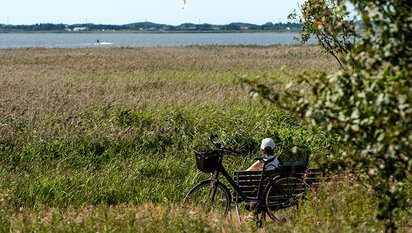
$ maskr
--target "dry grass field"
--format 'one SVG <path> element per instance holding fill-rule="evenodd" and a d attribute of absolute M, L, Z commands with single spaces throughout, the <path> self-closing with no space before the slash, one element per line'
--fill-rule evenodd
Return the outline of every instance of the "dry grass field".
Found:
<path fill-rule="evenodd" d="M 16 112 L 21 111 L 40 108 L 46 111 L 53 111 L 64 106 L 69 109 L 73 106 L 80 107 L 92 105 L 97 101 L 116 102 L 126 101 L 135 104 L 140 101 L 154 100 L 159 102 L 170 101 L 181 101 L 189 99 L 198 99 L 204 101 L 212 99 L 219 101 L 226 96 L 238 97 L 244 93 L 235 85 L 231 85 L 236 75 L 245 74 L 257 75 L 266 72 L 278 79 L 287 76 L 308 70 L 313 71 L 332 71 L 337 69 L 336 63 L 328 57 L 321 53 L 318 47 L 291 47 L 285 46 L 263 47 L 238 47 L 206 46 L 202 47 L 119 48 L 97 49 L 45 49 L 37 48 L 17 50 L 0 50 L 1 101 L 3 110 L 12 107 Z"/>
<path fill-rule="evenodd" d="M 72 128 L 92 122 L 79 122 L 79 115 L 94 108 L 107 109 L 126 106 L 133 108 L 141 106 L 155 111 L 168 105 L 195 106 L 210 103 L 228 105 L 235 103 L 240 105 L 249 101 L 246 91 L 241 89 L 234 81 L 238 76 L 246 74 L 253 76 L 268 73 L 270 77 L 276 80 L 288 79 L 295 74 L 305 70 L 320 71 L 333 70 L 337 68 L 335 62 L 322 54 L 318 47 L 291 47 L 285 46 L 263 47 L 244 47 L 204 46 L 206 47 L 156 48 L 63 49 L 44 49 L 38 48 L 15 50 L 0 50 L 0 114 L 4 120 L 11 119 L 17 124 L 17 120 L 26 121 L 30 120 L 30 125 L 36 129 L 37 137 L 44 140 L 47 138 L 51 140 L 57 136 L 56 128 L 46 127 L 52 124 L 72 135 Z M 1 128 L 0 136 L 11 132 L 8 125 Z M 119 131 L 117 127 L 106 130 Z"/>
<path fill-rule="evenodd" d="M 219 101 L 227 97 L 234 98 L 242 98 L 244 92 L 231 83 L 237 75 L 244 74 L 258 75 L 265 72 L 278 79 L 307 70 L 316 71 L 332 71 L 337 69 L 336 63 L 329 57 L 324 56 L 317 47 L 289 47 L 285 46 L 263 47 L 239 47 L 205 46 L 206 47 L 158 48 L 58 49 L 45 49 L 37 48 L 17 50 L 0 50 L 1 104 L 1 110 L 6 117 L 10 113 L 20 114 L 24 111 L 42 111 L 52 113 L 83 109 L 103 101 L 111 104 L 125 102 L 135 105 L 143 100 L 157 103 L 195 101 Z"/>
<path fill-rule="evenodd" d="M 252 222 L 237 223 L 232 219 L 224 219 L 219 213 L 189 212 L 179 204 L 187 191 L 195 184 L 209 175 L 198 172 L 194 164 L 193 149 L 206 144 L 208 136 L 212 132 L 220 135 L 219 139 L 226 145 L 245 152 L 242 156 L 225 158 L 225 164 L 231 171 L 248 168 L 257 152 L 259 141 L 264 137 L 273 137 L 281 144 L 297 144 L 309 146 L 319 152 L 332 142 L 321 133 L 308 132 L 293 116 L 268 104 L 253 100 L 237 81 L 241 77 L 261 77 L 280 88 L 301 72 L 335 72 L 338 68 L 337 63 L 314 46 L 191 46 L 186 47 L 123 48 L 45 49 L 40 48 L 0 50 L 0 232 L 114 232 L 121 231 L 156 232 L 241 232 L 270 231 L 292 232 L 382 231 L 382 225 L 373 218 L 377 210 L 372 192 L 354 181 L 346 179 L 338 179 L 320 189 L 306 206 L 289 217 L 287 223 L 266 223 L 264 229 L 257 229 Z M 401 225 L 409 222 L 406 218 L 399 220 Z"/>
<path fill-rule="evenodd" d="M 131 48 L 127 47 L 119 48 L 107 48 L 103 49 L 95 48 L 71 49 L 47 49 L 37 48 L 1 50 L 0 54 L 2 73 L 20 75 L 25 74 L 33 76 L 59 76 L 63 74 L 70 75 L 102 75 L 170 72 L 189 72 L 222 73 L 234 71 L 239 72 L 278 72 L 283 65 L 287 66 L 286 70 L 290 72 L 299 72 L 304 70 L 321 71 L 329 71 L 338 68 L 332 58 L 324 55 L 318 47 L 286 46 L 279 45 L 267 47 L 245 46 L 206 46 Z"/>

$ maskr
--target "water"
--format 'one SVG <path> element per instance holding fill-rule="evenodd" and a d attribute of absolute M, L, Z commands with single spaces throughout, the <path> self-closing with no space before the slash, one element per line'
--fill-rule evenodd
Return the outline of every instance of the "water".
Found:
<path fill-rule="evenodd" d="M 95 47 L 119 47 L 123 46 L 140 47 L 165 46 L 209 45 L 213 44 L 222 45 L 262 45 L 285 44 L 298 44 L 300 43 L 292 38 L 300 36 L 296 33 L 169 33 L 147 34 L 125 33 L 115 33 L 111 34 L 99 33 L 64 33 L 60 34 L 54 33 L 20 33 L 18 34 L 0 34 L 0 48 L 21 48 L 34 47 L 57 48 L 72 48 Z M 309 43 L 316 43 L 315 39 L 311 39 Z M 98 39 L 100 43 L 96 43 Z"/>

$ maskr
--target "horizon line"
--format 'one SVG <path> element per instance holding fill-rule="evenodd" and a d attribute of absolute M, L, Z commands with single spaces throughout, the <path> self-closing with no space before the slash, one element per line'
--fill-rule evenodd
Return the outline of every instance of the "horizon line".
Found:
<path fill-rule="evenodd" d="M 298 24 L 300 23 L 292 22 L 271 22 L 269 21 L 263 24 L 250 23 L 244 22 L 233 22 L 225 24 L 221 24 L 203 23 L 193 23 L 189 22 L 178 24 L 174 24 L 158 23 L 150 21 L 139 21 L 141 22 L 136 22 L 121 24 L 100 23 L 91 23 L 87 22 L 83 23 L 74 23 L 70 24 L 66 23 L 51 23 L 49 22 L 43 23 L 21 24 L 0 23 L 0 25 L 6 25 L 17 26 L 22 25 L 27 26 L 41 24 L 51 24 L 60 25 L 58 24 L 65 25 L 88 25 L 86 24 L 93 25 L 111 25 L 120 26 L 132 24 L 143 23 L 150 23 L 162 25 L 177 26 L 183 25 L 184 24 L 203 25 L 207 24 L 208 25 L 214 25 L 218 26 L 220 25 L 241 24 L 260 25 L 264 25 L 269 23 L 276 24 Z"/>

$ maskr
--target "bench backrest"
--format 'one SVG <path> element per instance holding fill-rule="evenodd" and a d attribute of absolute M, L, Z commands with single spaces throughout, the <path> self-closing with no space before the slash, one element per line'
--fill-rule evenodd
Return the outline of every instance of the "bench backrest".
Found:
<path fill-rule="evenodd" d="M 263 185 L 263 189 L 267 183 L 269 178 L 274 177 L 279 175 L 286 176 L 292 176 L 300 178 L 309 181 L 313 184 L 318 184 L 319 180 L 323 175 L 321 169 L 315 168 L 310 168 L 306 170 L 298 169 L 293 170 L 289 169 L 278 169 L 265 171 L 265 175 Z M 261 171 L 238 171 L 234 173 L 234 179 L 237 184 L 246 196 L 250 197 L 257 198 L 257 193 L 259 184 L 261 177 Z"/>
<path fill-rule="evenodd" d="M 308 181 L 313 185 L 317 185 L 324 176 L 325 176 L 323 172 L 320 168 L 309 168 L 307 174 L 306 172 L 305 180 Z"/>
<path fill-rule="evenodd" d="M 297 162 L 305 164 L 305 166 L 307 166 L 309 161 L 309 158 L 311 154 L 311 152 L 310 148 L 303 146 L 295 146 L 288 148 L 284 148 L 279 156 L 279 158 L 282 162 L 282 163 L 286 162 L 291 163 Z"/>

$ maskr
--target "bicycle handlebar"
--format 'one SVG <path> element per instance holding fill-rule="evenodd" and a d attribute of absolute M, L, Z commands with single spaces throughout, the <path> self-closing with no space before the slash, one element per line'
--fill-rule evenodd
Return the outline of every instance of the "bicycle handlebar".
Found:
<path fill-rule="evenodd" d="M 223 148 L 226 150 L 232 153 L 233 154 L 241 154 L 241 152 L 234 150 L 230 148 Z"/>
<path fill-rule="evenodd" d="M 231 155 L 242 154 L 239 152 L 231 149 L 225 148 L 222 148 L 218 149 L 210 151 L 210 152 L 223 155 Z"/>
<path fill-rule="evenodd" d="M 219 135 L 211 133 L 213 134 L 210 135 L 210 142 L 211 140 L 212 144 L 214 144 L 217 149 L 218 147 L 218 150 L 215 150 L 216 152 L 230 154 L 241 154 L 241 152 L 234 150 L 230 148 L 225 148 L 221 146 L 223 145 L 219 142 L 212 140 L 218 137 L 218 136 Z"/>

